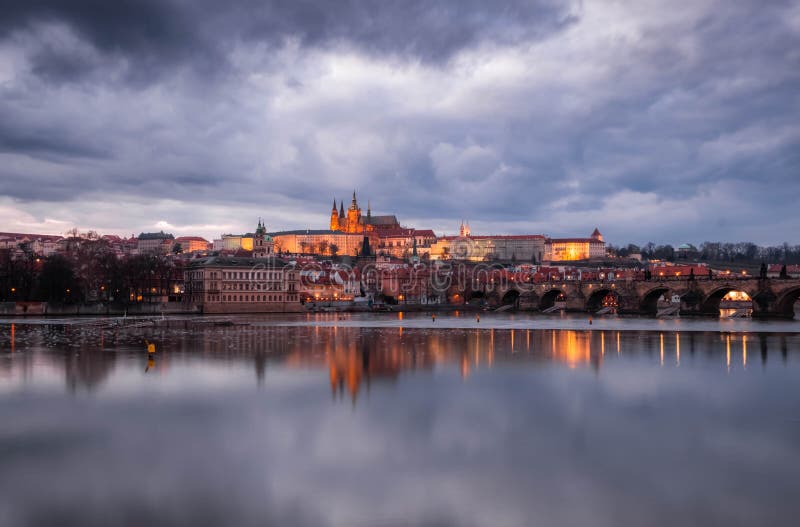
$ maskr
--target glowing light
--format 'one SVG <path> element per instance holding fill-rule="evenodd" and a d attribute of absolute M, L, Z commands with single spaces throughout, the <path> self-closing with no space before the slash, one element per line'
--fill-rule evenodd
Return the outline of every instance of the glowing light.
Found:
<path fill-rule="evenodd" d="M 742 339 L 742 360 L 743 368 L 745 368 L 746 370 L 747 362 L 747 336 L 743 334 Z"/>
<path fill-rule="evenodd" d="M 727 336 L 726 345 L 726 362 L 728 374 L 730 372 L 731 364 L 731 339 L 730 335 Z"/>

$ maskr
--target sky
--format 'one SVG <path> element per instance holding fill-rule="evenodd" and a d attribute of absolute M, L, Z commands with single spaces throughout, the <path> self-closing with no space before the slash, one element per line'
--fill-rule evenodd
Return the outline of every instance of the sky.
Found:
<path fill-rule="evenodd" d="M 260 216 L 270 230 L 327 227 L 333 199 L 350 201 L 354 188 L 364 209 L 369 199 L 374 214 L 396 214 L 404 225 L 452 235 L 465 218 L 475 234 L 540 233 L 556 236 L 585 236 L 598 226 L 610 244 L 699 242 L 708 240 L 800 243 L 800 2 L 779 0 L 566 1 L 552 0 L 361 0 L 116 0 L 5 0 L 0 23 L 0 231 L 60 234 L 73 227 L 125 235 L 160 230 L 212 239 L 224 232 L 252 232 Z"/>

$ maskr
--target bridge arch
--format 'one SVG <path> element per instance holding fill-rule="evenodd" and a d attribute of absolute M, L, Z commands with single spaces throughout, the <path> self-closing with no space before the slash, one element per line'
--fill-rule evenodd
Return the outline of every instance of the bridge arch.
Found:
<path fill-rule="evenodd" d="M 503 295 L 501 301 L 501 305 L 508 305 L 510 304 L 517 308 L 519 307 L 520 293 L 517 289 L 510 289 Z"/>
<path fill-rule="evenodd" d="M 603 304 L 604 300 L 610 295 L 615 296 L 615 302 L 618 302 L 619 297 L 616 291 L 610 288 L 606 288 L 605 287 L 593 291 L 586 300 L 585 310 L 591 313 L 597 312 L 604 307 Z"/>
<path fill-rule="evenodd" d="M 777 303 L 777 311 L 779 315 L 789 318 L 794 318 L 795 314 L 794 308 L 795 304 L 800 298 L 800 287 L 796 287 L 791 289 L 790 289 L 779 296 Z"/>
<path fill-rule="evenodd" d="M 486 298 L 486 294 L 482 291 L 478 290 L 475 290 L 465 293 L 465 302 L 469 302 L 473 300 L 484 299 Z"/>
<path fill-rule="evenodd" d="M 669 295 L 670 289 L 663 286 L 659 286 L 650 290 L 643 295 L 640 304 L 640 309 L 642 313 L 655 316 L 658 312 L 658 300 L 666 294 Z"/>
<path fill-rule="evenodd" d="M 563 291 L 560 289 L 553 288 L 541 294 L 539 302 L 539 309 L 543 311 L 551 308 L 555 306 L 556 301 L 565 301 L 566 297 Z"/>
<path fill-rule="evenodd" d="M 707 293 L 700 304 L 700 311 L 703 313 L 716 314 L 720 314 L 720 304 L 723 298 L 731 292 L 743 290 L 730 284 L 726 284 Z M 752 299 L 754 295 L 750 292 L 744 291 Z"/>

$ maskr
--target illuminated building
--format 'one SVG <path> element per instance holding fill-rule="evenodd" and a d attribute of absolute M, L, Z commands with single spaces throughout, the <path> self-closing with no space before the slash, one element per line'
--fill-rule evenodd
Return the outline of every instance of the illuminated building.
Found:
<path fill-rule="evenodd" d="M 304 230 L 284 231 L 271 233 L 271 237 L 274 243 L 276 253 L 306 254 L 329 255 L 343 255 L 354 256 L 360 253 L 363 242 L 364 236 L 359 234 L 340 232 L 329 230 L 316 230 L 302 229 Z"/>
<path fill-rule="evenodd" d="M 468 224 L 462 222 L 458 236 L 446 236 L 438 238 L 430 247 L 430 258 L 436 260 L 440 259 L 445 260 L 449 259 L 475 261 L 483 261 L 502 260 L 507 261 L 514 260 L 522 262 L 541 262 L 545 252 L 545 236 L 536 234 L 530 235 L 472 235 Z"/>
<path fill-rule="evenodd" d="M 200 252 L 207 251 L 210 246 L 209 242 L 204 238 L 195 236 L 185 236 L 183 237 L 179 237 L 175 239 L 176 243 L 180 244 L 181 248 L 184 253 Z"/>
<path fill-rule="evenodd" d="M 392 215 L 373 216 L 371 213 L 371 208 L 368 203 L 367 215 L 363 216 L 354 190 L 350 207 L 345 212 L 342 201 L 337 211 L 336 200 L 334 200 L 331 212 L 330 227 L 331 231 L 360 234 L 365 234 L 383 229 L 399 229 L 400 225 L 397 220 L 396 216 Z"/>
<path fill-rule="evenodd" d="M 596 228 L 589 238 L 548 238 L 545 244 L 545 256 L 543 260 L 552 262 L 563 261 L 572 261 L 605 258 L 605 243 L 601 234 Z"/>

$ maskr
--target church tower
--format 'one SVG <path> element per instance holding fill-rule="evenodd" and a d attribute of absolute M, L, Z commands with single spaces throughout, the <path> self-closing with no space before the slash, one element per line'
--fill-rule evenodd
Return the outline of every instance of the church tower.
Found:
<path fill-rule="evenodd" d="M 274 242 L 271 236 L 267 234 L 265 226 L 260 217 L 254 235 L 254 243 L 252 256 L 255 258 L 265 258 L 273 254 L 274 248 Z"/>
<path fill-rule="evenodd" d="M 347 212 L 347 225 L 346 232 L 355 233 L 361 232 L 361 209 L 358 207 L 355 190 L 353 194 L 351 205 Z"/>
<path fill-rule="evenodd" d="M 335 231 L 339 231 L 339 214 L 337 210 L 336 204 L 336 200 L 334 199 L 331 213 L 330 224 L 330 230 Z"/>

